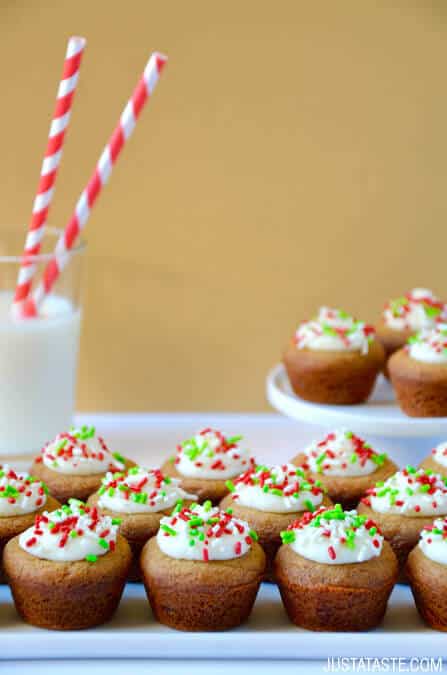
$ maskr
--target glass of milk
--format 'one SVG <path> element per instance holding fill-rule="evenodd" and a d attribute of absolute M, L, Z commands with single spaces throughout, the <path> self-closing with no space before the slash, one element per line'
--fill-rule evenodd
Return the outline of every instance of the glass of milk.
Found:
<path fill-rule="evenodd" d="M 26 228 L 22 226 L 12 227 L 0 226 L 0 456 L 37 453 L 46 442 L 71 426 L 75 403 L 75 390 L 79 343 L 81 311 L 81 270 L 85 247 L 83 242 L 70 253 L 71 259 L 55 285 L 52 293 L 44 302 L 38 318 L 24 319 L 12 318 L 11 307 L 23 250 Z M 50 258 L 60 232 L 54 228 L 46 228 L 42 253 L 35 257 L 37 265 L 35 279 L 39 282 L 43 269 Z"/>

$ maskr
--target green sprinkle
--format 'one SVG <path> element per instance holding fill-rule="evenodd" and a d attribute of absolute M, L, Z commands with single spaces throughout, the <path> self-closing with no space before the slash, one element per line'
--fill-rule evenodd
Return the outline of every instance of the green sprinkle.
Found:
<path fill-rule="evenodd" d="M 97 562 L 98 557 L 97 556 L 92 554 L 89 554 L 85 556 L 85 560 L 92 563 Z"/>
<path fill-rule="evenodd" d="M 108 496 L 112 497 L 115 493 L 115 489 L 114 487 L 110 487 L 108 490 Z"/>
<path fill-rule="evenodd" d="M 100 546 L 105 549 L 109 549 L 109 545 L 107 541 L 103 538 L 99 538 L 98 541 L 99 546 Z"/>
<path fill-rule="evenodd" d="M 285 544 L 290 544 L 294 542 L 295 540 L 295 532 L 292 530 L 287 530 L 280 533 L 281 539 L 284 545 Z"/>
<path fill-rule="evenodd" d="M 126 463 L 126 459 L 119 453 L 118 452 L 114 452 L 113 455 L 114 458 L 119 462 L 124 464 Z"/>
<path fill-rule="evenodd" d="M 206 500 L 203 505 L 205 512 L 209 512 L 212 508 L 212 503 L 210 500 Z"/>
<path fill-rule="evenodd" d="M 239 436 L 234 436 L 226 439 L 228 444 L 233 445 L 231 444 L 235 444 L 239 442 L 243 439 L 243 436 L 241 435 L 237 435 Z"/>
<path fill-rule="evenodd" d="M 175 514 L 181 511 L 183 507 L 183 502 L 182 500 L 178 500 L 175 507 L 173 511 L 173 514 Z"/>
<path fill-rule="evenodd" d="M 69 536 L 72 538 L 76 538 L 78 535 L 77 531 L 75 530 L 73 530 L 71 531 Z"/>
<path fill-rule="evenodd" d="M 410 474 L 414 474 L 418 471 L 413 466 L 409 465 L 406 466 L 406 471 Z"/>
<path fill-rule="evenodd" d="M 377 527 L 374 526 L 369 529 L 369 534 L 372 538 L 377 532 Z"/>
<path fill-rule="evenodd" d="M 356 453 L 353 453 L 350 458 L 350 462 L 353 464 L 357 462 L 358 458 Z"/>
<path fill-rule="evenodd" d="M 191 527 L 202 526 L 204 523 L 203 519 L 199 517 L 193 517 L 189 520 L 189 524 Z"/>
<path fill-rule="evenodd" d="M 283 494 L 282 490 L 276 488 L 272 488 L 274 489 L 271 489 L 271 494 L 282 497 L 283 495 Z"/>
<path fill-rule="evenodd" d="M 354 435 L 352 431 L 347 431 L 345 432 L 345 436 L 347 439 L 351 439 L 353 436 Z"/>
<path fill-rule="evenodd" d="M 225 483 L 225 485 L 230 492 L 233 493 L 235 490 L 236 489 L 234 484 L 231 480 L 227 480 Z"/>
<path fill-rule="evenodd" d="M 250 536 L 252 540 L 257 541 L 258 541 L 259 538 L 257 532 L 251 529 L 249 532 L 249 536 Z"/>
<path fill-rule="evenodd" d="M 308 511 L 313 512 L 315 511 L 315 507 L 312 502 L 308 499 L 307 498 L 304 502 L 304 504 Z"/>
<path fill-rule="evenodd" d="M 171 536 L 176 536 L 177 534 L 177 533 L 174 529 L 167 525 L 163 524 L 160 526 L 160 530 L 161 529 Z"/>
<path fill-rule="evenodd" d="M 112 521 L 112 525 L 115 525 L 119 526 L 122 522 L 122 518 L 112 518 L 111 523 Z"/>

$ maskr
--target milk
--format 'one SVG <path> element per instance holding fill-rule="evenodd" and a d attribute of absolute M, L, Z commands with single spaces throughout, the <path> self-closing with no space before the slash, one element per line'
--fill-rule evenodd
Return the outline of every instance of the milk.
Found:
<path fill-rule="evenodd" d="M 71 302 L 59 296 L 50 296 L 44 303 L 40 317 L 35 319 L 19 320 L 11 318 L 12 292 L 0 292 L 0 455 L 38 452 L 45 442 L 71 425 L 73 412 L 80 326 L 80 310 L 74 310 Z"/>

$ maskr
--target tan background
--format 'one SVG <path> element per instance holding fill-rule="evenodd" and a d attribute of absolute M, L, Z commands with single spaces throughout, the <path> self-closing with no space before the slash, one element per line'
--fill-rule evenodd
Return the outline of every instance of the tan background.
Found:
<path fill-rule="evenodd" d="M 75 32 L 89 39 L 51 221 L 55 225 L 65 222 L 151 50 L 165 50 L 171 62 L 88 226 L 88 278 L 79 388 L 79 408 L 86 410 L 264 409 L 264 377 L 297 322 L 325 302 L 373 320 L 385 299 L 415 285 L 426 285 L 447 296 L 445 276 L 447 196 L 446 192 L 447 140 L 447 8 L 444 2 L 415 2 L 267 0 L 172 0 L 167 2 L 96 0 L 28 2 L 2 0 L 0 18 L 0 63 L 2 140 L 0 157 L 1 221 L 22 223 L 28 219 L 67 37 Z"/>

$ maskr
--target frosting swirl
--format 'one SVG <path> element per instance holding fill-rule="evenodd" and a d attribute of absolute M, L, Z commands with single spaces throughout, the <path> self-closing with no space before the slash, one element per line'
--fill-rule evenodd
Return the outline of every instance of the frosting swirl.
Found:
<path fill-rule="evenodd" d="M 336 351 L 358 351 L 362 354 L 366 354 L 375 334 L 375 328 L 357 320 L 340 310 L 323 307 L 319 310 L 317 318 L 301 323 L 297 328 L 294 339 L 297 348 L 302 349 Z"/>
<path fill-rule="evenodd" d="M 436 364 L 447 364 L 447 323 L 440 323 L 432 328 L 423 330 L 417 334 L 409 338 L 408 343 L 404 348 L 411 358 L 422 362 Z"/>
<path fill-rule="evenodd" d="M 98 492 L 99 496 L 98 504 L 99 508 L 105 508 L 115 512 L 130 514 L 143 513 L 153 513 L 172 508 L 180 500 L 186 499 L 197 500 L 197 495 L 188 494 L 179 486 L 180 480 L 163 475 L 159 469 L 148 469 L 138 466 L 129 469 L 127 473 L 107 473 Z"/>
<path fill-rule="evenodd" d="M 371 474 L 387 460 L 387 454 L 377 454 L 368 443 L 350 431 L 339 430 L 328 434 L 321 442 L 314 442 L 304 450 L 306 461 L 303 465 L 303 469 L 329 476 L 340 476 L 353 477 Z"/>
<path fill-rule="evenodd" d="M 202 430 L 192 438 L 185 441 L 178 446 L 175 461 L 176 470 L 184 476 L 219 480 L 234 477 L 246 470 L 254 461 L 250 456 L 250 450 L 240 448 L 238 444 L 242 440 L 242 436 L 227 437 L 219 431 L 207 428 Z"/>
<path fill-rule="evenodd" d="M 19 537 L 19 544 L 21 548 L 32 555 L 42 559 L 54 561 L 76 561 L 85 560 L 89 562 L 96 562 L 97 558 L 115 549 L 116 542 L 120 520 L 111 518 L 100 514 L 97 508 L 87 506 L 81 501 L 74 499 L 70 499 L 68 504 L 50 513 L 46 512 L 36 515 L 35 524 L 23 532 Z"/>
<path fill-rule="evenodd" d="M 447 518 L 442 519 L 437 519 L 430 525 L 423 528 L 420 536 L 420 540 L 418 545 L 426 557 L 440 564 L 447 565 Z"/>
<path fill-rule="evenodd" d="M 17 473 L 7 465 L 0 466 L 0 467 L 0 517 L 16 516 L 31 513 L 38 510 L 44 506 L 47 500 L 48 491 L 45 484 L 26 473 Z"/>
<path fill-rule="evenodd" d="M 306 559 L 325 564 L 348 564 L 365 562 L 381 554 L 383 543 L 383 537 L 377 525 L 370 519 L 363 515 L 359 515 L 355 510 L 344 512 L 338 503 L 333 509 L 321 508 L 313 514 L 307 513 L 300 519 L 291 524 L 286 531 L 281 533 L 283 543 L 290 545 L 295 552 Z"/>
<path fill-rule="evenodd" d="M 443 479 L 439 474 L 409 466 L 394 474 L 385 481 L 376 482 L 376 486 L 366 491 L 366 497 L 361 501 L 371 507 L 375 512 L 397 514 L 408 517 L 421 516 L 433 516 L 447 514 L 447 478 Z"/>
<path fill-rule="evenodd" d="M 391 300 L 386 304 L 383 313 L 383 317 L 386 325 L 395 330 L 401 331 L 405 330 L 418 331 L 424 329 L 433 327 L 438 321 L 447 321 L 447 306 L 434 295 L 431 290 L 420 288 L 416 288 L 401 297 Z"/>
<path fill-rule="evenodd" d="M 125 458 L 118 453 L 112 453 L 101 436 L 97 435 L 94 427 L 83 426 L 82 428 L 71 429 L 69 433 L 61 433 L 44 447 L 36 461 L 41 461 L 48 468 L 56 472 L 69 475 L 91 475 L 104 473 L 110 470 L 121 471 L 125 469 Z"/>
<path fill-rule="evenodd" d="M 212 507 L 211 502 L 207 501 L 202 505 L 193 505 L 189 508 L 178 505 L 171 516 L 162 518 L 157 536 L 157 543 L 162 552 L 172 558 L 209 562 L 215 560 L 227 560 L 244 556 L 250 549 L 253 541 L 258 537 L 245 521 L 236 518 L 232 515 L 231 510 L 221 511 L 216 507 Z"/>
<path fill-rule="evenodd" d="M 447 467 L 447 442 L 441 443 L 432 450 L 432 454 L 433 458 L 436 462 L 444 467 Z"/>
<path fill-rule="evenodd" d="M 282 513 L 291 513 L 303 511 L 313 511 L 322 503 L 323 495 L 323 490 L 320 482 L 306 476 L 303 470 L 291 464 L 285 464 L 270 467 L 259 465 L 252 468 L 240 476 L 233 482 L 227 480 L 227 486 L 232 494 L 232 498 L 239 504 L 262 511 Z"/>

